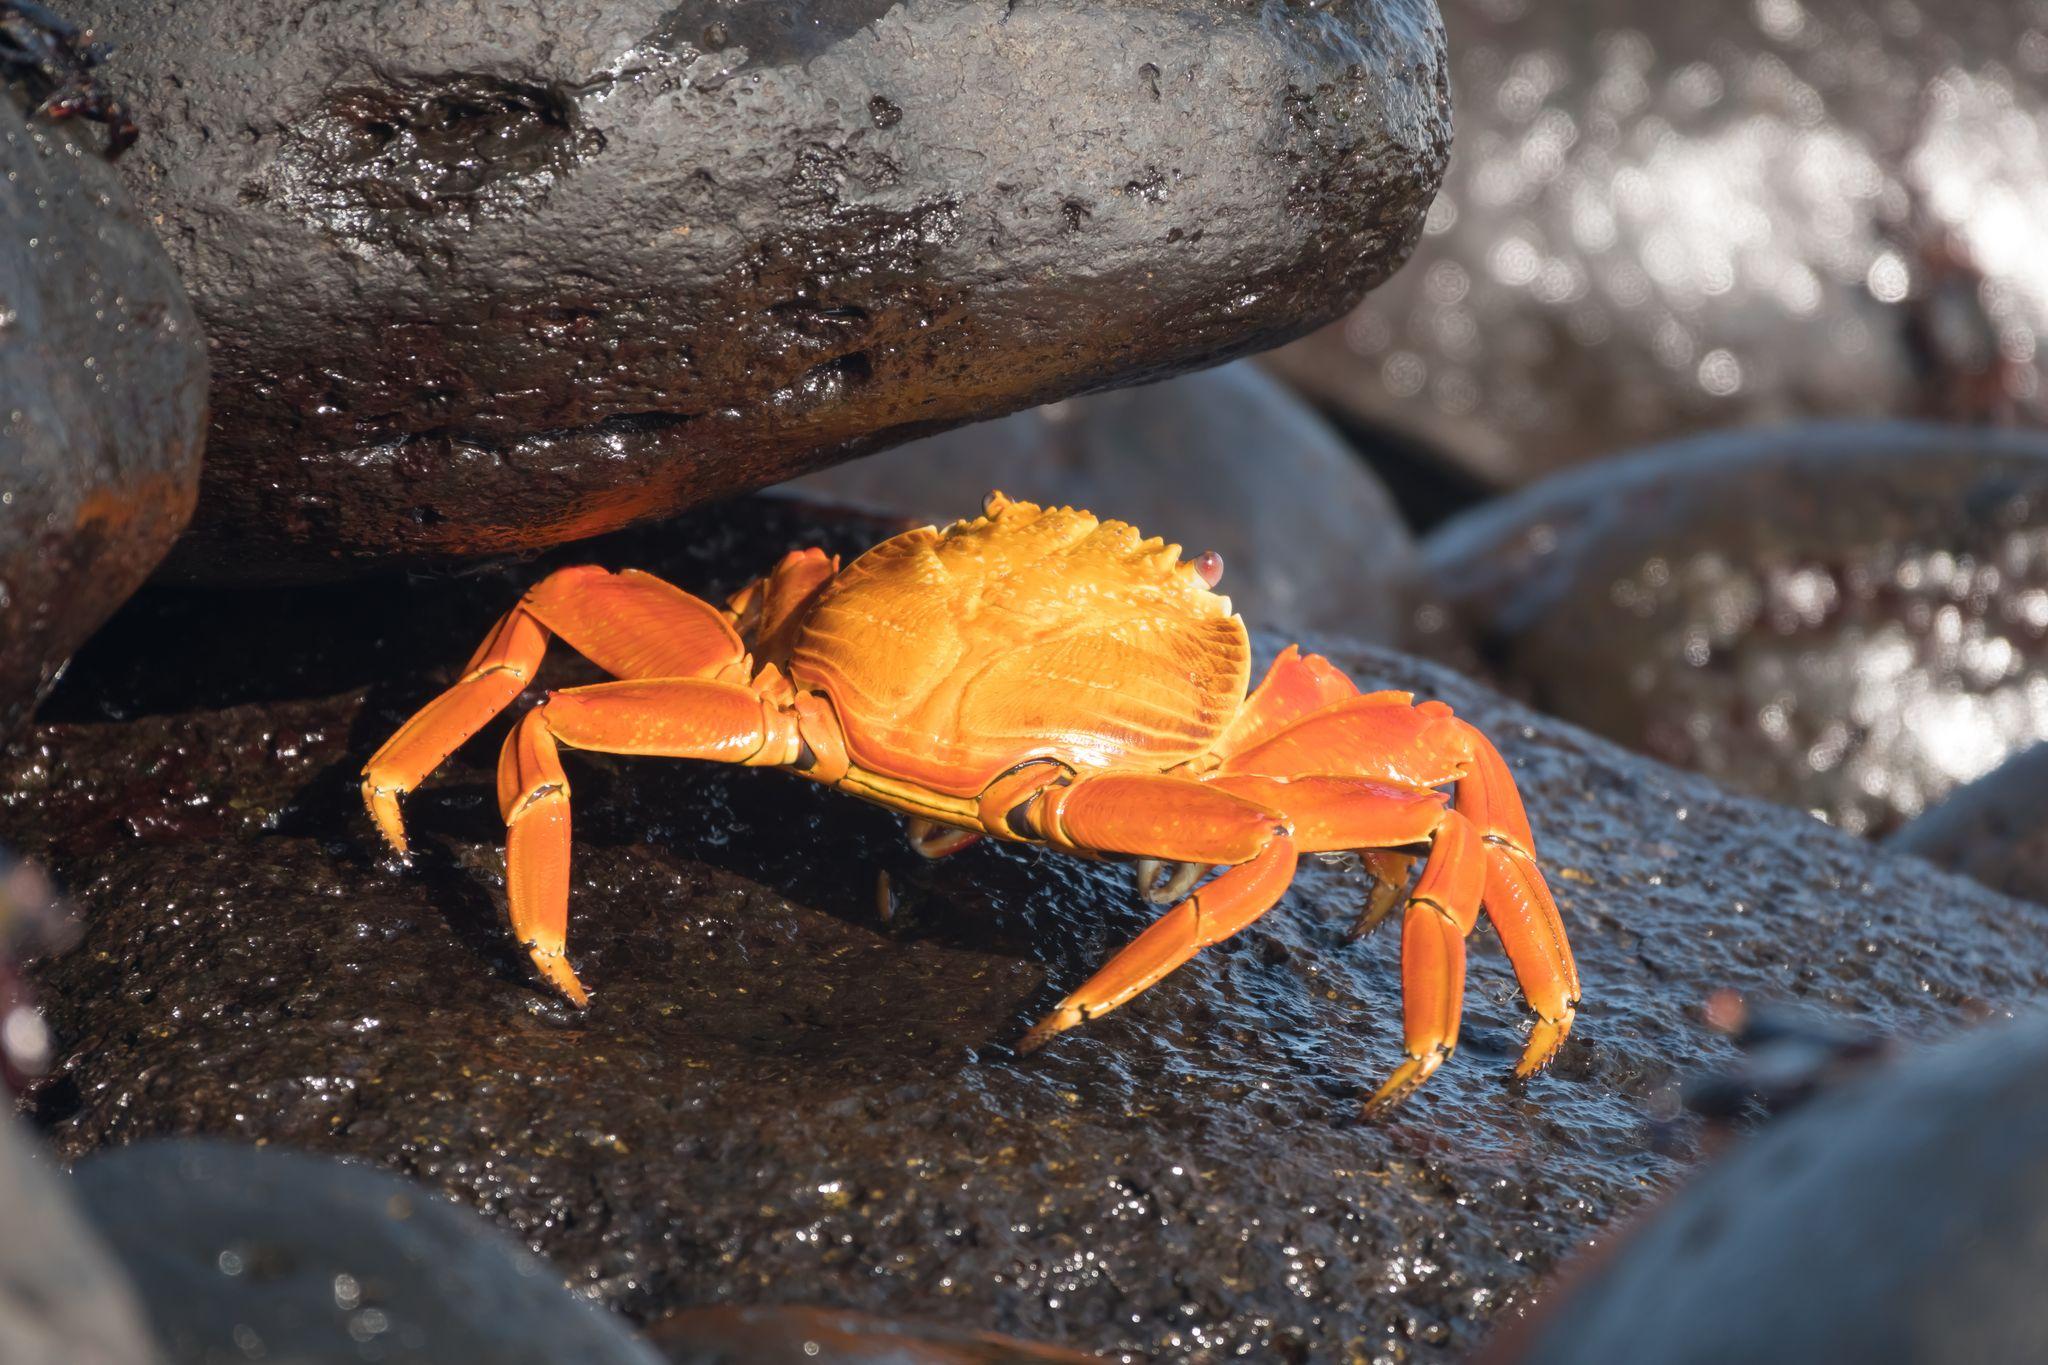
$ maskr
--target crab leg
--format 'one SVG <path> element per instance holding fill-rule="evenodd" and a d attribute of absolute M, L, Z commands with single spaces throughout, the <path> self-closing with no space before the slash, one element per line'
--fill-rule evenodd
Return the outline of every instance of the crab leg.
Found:
<path fill-rule="evenodd" d="M 1560 914 L 1534 858 L 1534 843 L 1523 804 L 1504 759 L 1482 732 L 1460 721 L 1472 758 L 1469 774 L 1457 784 L 1457 808 L 1483 834 L 1486 856 L 1485 907 L 1508 956 L 1521 990 L 1538 1018 L 1515 1072 L 1527 1077 L 1550 1061 L 1570 1031 L 1581 991 L 1578 974 Z"/>
<path fill-rule="evenodd" d="M 1217 781 L 1235 783 L 1243 773 L 1282 774 L 1353 771 L 1420 788 L 1456 783 L 1455 808 L 1477 833 L 1483 870 L 1482 905 L 1497 930 L 1524 995 L 1538 1018 L 1515 1072 L 1524 1077 L 1545 1066 L 1571 1029 L 1581 988 L 1562 920 L 1535 859 L 1535 848 L 1526 813 L 1507 764 L 1489 739 L 1438 702 L 1388 707 L 1383 693 L 1344 698 L 1326 705 L 1226 759 Z M 1281 803 L 1292 817 L 1300 807 Z"/>
<path fill-rule="evenodd" d="M 794 760 L 799 743 L 794 719 L 745 686 L 721 681 L 685 678 L 615 682 L 553 693 L 527 713 L 506 739 L 498 772 L 499 807 L 507 825 L 507 878 L 509 913 L 515 933 L 527 947 L 540 974 L 573 1003 L 584 1006 L 588 997 L 565 956 L 571 845 L 569 785 L 558 756 L 558 745 L 621 754 L 696 758 L 737 763 L 786 763 Z"/>
<path fill-rule="evenodd" d="M 1215 747 L 1216 756 L 1224 758 L 1258 744 L 1301 718 L 1332 703 L 1358 695 L 1358 689 L 1340 670 L 1318 655 L 1302 655 L 1297 645 L 1289 645 L 1282 651 Z"/>
<path fill-rule="evenodd" d="M 1285 892 L 1295 872 L 1299 856 L 1291 838 L 1283 833 L 1273 836 L 1257 856 L 1223 872 L 1152 923 L 1019 1041 L 1018 1051 L 1030 1052 L 1061 1032 L 1112 1011 L 1166 976 L 1203 948 L 1234 935 L 1272 907 Z"/>
<path fill-rule="evenodd" d="M 402 855 L 409 851 L 400 813 L 400 800 L 525 689 L 540 666 L 551 633 L 612 674 L 626 678 L 709 676 L 730 670 L 743 661 L 745 650 L 726 618 L 709 605 L 654 576 L 630 570 L 615 574 L 592 565 L 561 569 L 536 584 L 496 626 L 463 670 L 461 680 L 417 711 L 371 758 L 364 768 L 363 794 L 369 811 L 389 843 Z"/>
<path fill-rule="evenodd" d="M 1477 921 L 1488 863 L 1475 827 L 1456 811 L 1445 812 L 1430 855 L 1405 913 L 1402 942 L 1402 980 L 1405 1060 L 1366 1104 L 1367 1114 L 1380 1114 L 1404 1098 L 1427 1079 L 1456 1046 L 1461 1018 L 1465 965 L 1465 941 Z"/>

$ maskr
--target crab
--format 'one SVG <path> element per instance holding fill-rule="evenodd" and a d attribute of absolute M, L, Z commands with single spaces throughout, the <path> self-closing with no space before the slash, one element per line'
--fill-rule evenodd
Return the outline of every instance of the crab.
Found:
<path fill-rule="evenodd" d="M 1367 1103 L 1377 1113 L 1405 1098 L 1451 1055 L 1459 1036 L 1467 937 L 1485 910 L 1536 1019 L 1515 1073 L 1524 1077 L 1548 1063 L 1570 1031 L 1580 993 L 1573 957 L 1508 766 L 1492 743 L 1443 704 L 1398 691 L 1363 692 L 1329 661 L 1289 646 L 1253 690 L 1247 628 L 1217 587 L 1222 563 L 1074 508 L 1043 508 L 993 492 L 976 518 L 890 537 L 844 566 L 817 548 L 794 551 L 718 608 L 646 572 L 574 566 L 546 575 L 496 624 L 454 684 L 409 719 L 366 763 L 362 791 L 371 817 L 401 858 L 408 852 L 399 801 L 531 684 L 553 636 L 617 679 L 543 694 L 505 738 L 497 771 L 511 925 L 543 980 L 580 1008 L 589 998 L 566 954 L 571 859 L 570 792 L 560 748 L 778 767 L 906 815 L 916 851 L 939 858 L 986 838 L 1135 864 L 1140 893 L 1167 910 L 1017 1042 L 1021 1052 L 1118 1008 L 1209 946 L 1240 932 L 1283 898 L 1303 854 L 1358 853 L 1376 879 L 1359 926 L 1367 929 L 1406 896 L 1401 951 L 1405 1058 Z"/>

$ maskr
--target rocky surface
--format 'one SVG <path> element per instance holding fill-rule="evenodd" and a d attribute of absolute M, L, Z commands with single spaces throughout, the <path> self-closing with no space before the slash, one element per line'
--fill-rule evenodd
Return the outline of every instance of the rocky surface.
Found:
<path fill-rule="evenodd" d="M 647 1337 L 672 1365 L 918 1365 L 1071 1365 L 1101 1359 L 1094 1354 L 1042 1347 L 989 1333 L 900 1323 L 849 1312 L 785 1306 L 753 1308 L 729 1307 L 686 1310 L 650 1326 Z"/>
<path fill-rule="evenodd" d="M 1348 446 L 1299 399 L 1247 362 L 1165 383 L 1073 399 L 921 440 L 805 477 L 789 486 L 793 492 L 939 523 L 954 519 L 992 488 L 1036 503 L 1093 508 L 1184 545 L 1190 554 L 1217 550 L 1227 566 L 1222 588 L 1247 620 L 1266 630 L 1322 630 L 1376 643 L 1401 643 L 1417 588 L 1414 541 L 1383 485 Z"/>
<path fill-rule="evenodd" d="M 0 1238 L 0 1359 L 11 1365 L 157 1365 L 159 1358 L 138 1299 L 113 1256 L 68 1200 L 63 1175 L 48 1154 L 39 1150 L 6 1107 L 4 1090 L 0 1090 L 0 1209 L 4 1209 L 8 1235 Z"/>
<path fill-rule="evenodd" d="M 1879 1072 L 1779 1123 L 1706 1173 L 1637 1228 L 1621 1236 L 1520 1342 L 1506 1342 L 1487 1359 L 1524 1365 L 1672 1365 L 1740 1360 L 1785 1365 L 1822 1359 L 1922 1365 L 2039 1358 L 2048 1348 L 2048 1319 L 2034 1290 L 2048 1266 L 2041 1234 L 2048 1166 L 2048 1024 L 2034 1016 L 1991 1029 Z"/>
<path fill-rule="evenodd" d="M 132 1279 L 173 1365 L 207 1365 L 226 1360 L 269 1359 L 309 1364 L 369 1360 L 405 1365 L 478 1360 L 514 1365 L 656 1365 L 659 1357 L 616 1319 L 565 1292 L 558 1274 L 467 1210 L 388 1172 L 294 1152 L 209 1141 L 142 1142 L 80 1162 L 71 1185 L 82 1211 L 93 1220 Z"/>
<path fill-rule="evenodd" d="M 1695 438 L 1559 477 L 1445 524 L 1423 547 L 1429 582 L 1451 605 L 1447 638 L 1455 652 L 1470 632 L 1490 669 L 1542 708 L 1672 763 L 1825 817 L 1852 831 L 1881 833 L 2048 734 L 2048 437 L 1902 424 L 1813 426 Z"/>
<path fill-rule="evenodd" d="M 1458 128 L 1451 170 L 1412 263 L 1344 320 L 1278 357 L 1287 373 L 1337 409 L 1402 432 L 1497 486 L 1521 484 L 1564 465 L 1698 429 L 1806 417 L 1896 416 L 1985 421 L 2047 421 L 2048 306 L 2048 11 L 2029 3 L 1762 0 L 1751 4 L 1650 6 L 1619 0 L 1565 6 L 1512 0 L 1445 0 Z"/>
<path fill-rule="evenodd" d="M 2043 793 L 2048 791 L 2048 746 L 2038 745 L 2013 757 L 1983 777 L 1956 790 L 1942 802 L 1895 831 L 1886 842 L 1892 850 L 1921 856 L 2015 897 L 2048 906 L 2048 821 L 2043 818 Z"/>
<path fill-rule="evenodd" d="M 85 941 L 36 969 L 60 1055 L 31 1108 L 68 1155 L 161 1134 L 214 1134 L 358 1155 L 421 1178 L 490 1214 L 603 1300 L 643 1321 L 684 1306 L 804 1302 L 1157 1358 L 1453 1357 L 1495 1319 L 1523 1312 L 1549 1268 L 1680 1174 L 1693 1150 L 1684 1128 L 1662 1149 L 1648 1135 L 1676 1107 L 1674 1079 L 1727 1062 L 1731 1046 L 1698 1013 L 1711 987 L 1803 1001 L 1876 1030 L 1924 1035 L 2048 989 L 2048 923 L 1986 889 L 1642 759 L 1425 663 L 1357 646 L 1333 654 L 1363 678 L 1444 696 L 1501 741 L 1526 792 L 1587 986 L 1580 1026 L 1552 1071 L 1522 1086 L 1507 1080 L 1527 1020 L 1490 933 L 1475 942 L 1462 1051 L 1390 1123 L 1361 1123 L 1359 1100 L 1398 1060 L 1398 957 L 1392 935 L 1344 945 L 1366 887 L 1354 871 L 1312 865 L 1279 909 L 1120 1011 L 1024 1059 L 1009 1050 L 1027 1025 L 1148 918 L 1124 870 L 982 847 L 930 864 L 910 853 L 892 816 L 776 772 L 577 758 L 573 951 L 595 1004 L 581 1015 L 536 990 L 504 928 L 489 734 L 411 801 L 417 866 L 386 862 L 356 803 L 363 757 L 463 659 L 518 580 L 475 576 L 283 594 L 156 593 L 132 606 L 77 664 L 40 727 L 0 757 L 0 836 L 49 859 L 85 912 Z M 602 562 L 644 564 L 700 591 L 725 590 L 793 543 L 855 548 L 877 531 L 758 500 L 594 547 Z M 271 643 L 266 659 L 224 656 L 254 621 Z M 879 916 L 876 870 L 893 879 L 894 918 Z"/>
<path fill-rule="evenodd" d="M 197 324 L 166 254 L 101 154 L 102 141 L 71 126 L 23 118 L 43 87 L 6 83 L 13 66 L 0 62 L 0 281 L 0 734 L 19 725 L 74 651 L 156 566 L 190 516 L 198 484 L 205 415 L 206 356 Z"/>
<path fill-rule="evenodd" d="M 563 0 L 513 7 L 375 0 L 306 16 L 293 0 L 205 0 L 170 11 L 147 0 L 85 0 L 80 13 L 120 47 L 113 64 L 151 135 L 122 162 L 169 242 L 215 342 L 214 418 L 206 485 L 184 572 L 234 578 L 549 545 L 779 480 L 856 452 L 1095 387 L 1144 380 L 1276 344 L 1339 312 L 1404 259 L 1441 175 L 1450 136 L 1441 29 L 1431 0 L 1249 5 L 1233 0 L 866 2 Z"/>

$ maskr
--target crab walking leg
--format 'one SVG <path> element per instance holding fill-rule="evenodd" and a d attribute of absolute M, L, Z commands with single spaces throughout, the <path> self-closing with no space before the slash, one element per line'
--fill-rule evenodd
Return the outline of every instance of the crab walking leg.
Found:
<path fill-rule="evenodd" d="M 1150 925 L 1025 1035 L 1017 1045 L 1020 1052 L 1033 1051 L 1058 1033 L 1112 1011 L 1166 976 L 1203 948 L 1234 935 L 1276 904 L 1292 881 L 1299 858 L 1292 839 L 1284 833 L 1273 837 L 1256 857 L 1223 872 Z"/>
<path fill-rule="evenodd" d="M 1500 934 L 1519 983 L 1538 1019 L 1516 1073 L 1526 1076 L 1547 1063 L 1570 1031 L 1580 995 L 1579 981 L 1563 923 L 1538 866 L 1527 815 L 1506 762 L 1482 732 L 1458 718 L 1441 702 L 1429 701 L 1410 707 L 1388 707 L 1372 694 L 1332 702 L 1225 762 L 1223 772 L 1294 773 L 1326 771 L 1334 767 L 1426 788 L 1456 782 L 1456 809 L 1474 825 L 1484 844 L 1486 871 L 1485 907 Z"/>
<path fill-rule="evenodd" d="M 1362 913 L 1346 935 L 1352 942 L 1364 937 L 1401 902 L 1415 858 L 1410 854 L 1388 851 L 1429 840 L 1443 819 L 1445 798 L 1435 790 L 1355 778 L 1331 777 L 1280 778 L 1228 773 L 1205 779 L 1207 784 L 1245 797 L 1289 815 L 1301 852 L 1358 852 L 1375 881 Z"/>
<path fill-rule="evenodd" d="M 539 708 L 528 712 L 509 735 L 501 751 L 497 780 L 500 809 L 507 826 L 507 881 L 509 913 L 515 935 L 526 946 L 541 976 L 576 1006 L 588 1005 L 588 995 L 565 956 L 571 846 L 570 788 L 556 746 Z"/>
<path fill-rule="evenodd" d="M 466 668 L 459 682 L 427 703 L 379 748 L 365 766 L 362 790 L 367 808 L 385 839 L 402 857 L 410 852 L 400 810 L 400 797 L 414 789 L 457 748 L 520 694 L 541 664 L 548 633 L 524 610 L 516 607 L 497 624 Z"/>
<path fill-rule="evenodd" d="M 507 875 L 509 911 L 513 928 L 544 978 L 573 1003 L 584 1006 L 588 997 L 565 956 L 571 846 L 569 786 L 558 756 L 558 745 L 621 754 L 695 758 L 736 763 L 788 763 L 795 759 L 800 744 L 793 715 L 778 709 L 747 687 L 715 680 L 686 678 L 616 682 L 555 692 L 526 714 L 505 742 L 498 773 L 499 808 L 507 824 Z"/>
<path fill-rule="evenodd" d="M 1301 718 L 1331 703 L 1358 695 L 1358 688 L 1342 672 L 1319 655 L 1302 655 L 1298 645 L 1289 645 L 1276 659 L 1213 750 L 1220 759 L 1256 745 Z"/>
<path fill-rule="evenodd" d="M 1471 823 L 1455 811 L 1445 812 L 1426 865 L 1405 914 L 1402 941 L 1402 977 L 1405 1060 L 1365 1105 L 1367 1114 L 1383 1113 L 1423 1083 L 1456 1047 L 1461 1017 L 1465 969 L 1465 940 L 1476 924 L 1488 864 L 1482 842 Z"/>
<path fill-rule="evenodd" d="M 391 846 L 402 855 L 409 851 L 399 808 L 401 799 L 523 691 L 539 668 L 551 633 L 609 672 L 622 677 L 690 677 L 724 672 L 743 662 L 745 649 L 725 618 L 712 607 L 653 575 L 630 570 L 615 574 L 592 565 L 559 570 L 535 585 L 497 625 L 465 667 L 460 681 L 415 713 L 371 758 L 364 768 L 363 794 L 370 813 Z"/>
<path fill-rule="evenodd" d="M 1534 845 L 1525 810 L 1506 762 L 1489 740 L 1475 728 L 1458 721 L 1471 754 L 1469 773 L 1458 783 L 1456 808 L 1478 829 L 1485 843 L 1486 871 L 1483 901 L 1529 1005 L 1539 1016 L 1515 1073 L 1527 1077 L 1550 1061 L 1571 1030 L 1581 987 L 1562 918 L 1534 857 Z"/>

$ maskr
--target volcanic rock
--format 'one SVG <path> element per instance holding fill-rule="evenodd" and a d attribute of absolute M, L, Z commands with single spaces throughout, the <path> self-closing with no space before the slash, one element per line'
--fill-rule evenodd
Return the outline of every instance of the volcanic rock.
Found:
<path fill-rule="evenodd" d="M 414 1176 L 484 1211 L 607 1303 L 644 1322 L 682 1308 L 803 1302 L 1157 1359 L 1452 1358 L 1494 1320 L 1524 1311 L 1550 1268 L 1682 1173 L 1695 1150 L 1685 1127 L 1653 1146 L 1681 1078 L 1728 1063 L 1732 1050 L 1698 1008 L 1715 987 L 1852 1016 L 1875 1031 L 1922 1036 L 2048 990 L 2048 922 L 1984 888 L 1641 758 L 1430 664 L 1362 646 L 1328 647 L 1364 683 L 1442 696 L 1498 740 L 1521 782 L 1586 982 L 1578 1028 L 1551 1070 L 1522 1085 L 1507 1079 L 1529 1019 L 1489 932 L 1475 938 L 1461 1051 L 1390 1122 L 1361 1122 L 1360 1099 L 1398 1062 L 1400 982 L 1394 936 L 1344 942 L 1367 888 L 1355 870 L 1311 861 L 1279 908 L 1115 1013 L 1022 1058 L 1011 1049 L 1026 1027 L 1151 917 L 1124 868 L 983 845 L 931 863 L 911 853 L 891 815 L 775 771 L 570 756 L 577 824 L 570 948 L 595 1003 L 581 1014 L 536 988 L 504 924 L 492 728 L 410 800 L 416 865 L 387 860 L 357 803 L 357 773 L 368 752 L 455 670 L 527 576 L 480 575 L 291 592 L 155 592 L 131 606 L 79 661 L 38 728 L 0 755 L 0 836 L 51 864 L 84 912 L 84 941 L 34 970 L 59 1052 L 32 1112 L 69 1156 L 159 1135 L 204 1134 L 354 1155 Z M 581 556 L 656 570 L 706 596 L 731 589 L 794 544 L 852 551 L 882 530 L 770 499 L 576 548 Z M 257 621 L 266 651 L 222 661 Z"/>
<path fill-rule="evenodd" d="M 1511 0 L 1445 0 L 1458 128 L 1455 157 L 1411 264 L 1342 321 L 1274 358 L 1288 376 L 1351 419 L 1396 429 L 1461 470 L 1498 486 L 1520 485 L 1564 466 L 1693 430 L 1803 418 L 1900 417 L 2040 424 L 2048 419 L 2048 136 L 2048 12 L 2027 4 L 1894 4 L 1887 0 L 1763 0 L 1750 4 L 1644 6 L 1629 0 L 1560 5 Z"/>
<path fill-rule="evenodd" d="M 374 0 L 308 15 L 296 0 L 87 0 L 82 13 L 120 49 L 109 69 L 130 81 L 137 116 L 152 132 L 122 163 L 169 242 L 214 340 L 214 420 L 200 512 L 183 571 L 239 579 L 548 546 L 773 482 L 857 452 L 1093 388 L 1150 379 L 1277 344 L 1340 312 L 1403 260 L 1441 176 L 1450 138 L 1441 29 L 1431 0 L 1309 3 L 859 0 L 555 0 L 491 8 L 456 0 Z"/>
<path fill-rule="evenodd" d="M 1085 507 L 1182 544 L 1190 554 L 1214 549 L 1226 563 L 1223 590 L 1249 622 L 1269 630 L 1333 632 L 1373 643 L 1401 643 L 1416 585 L 1415 544 L 1383 485 L 1342 440 L 1299 399 L 1247 362 L 1165 383 L 1068 400 L 918 441 L 806 476 L 789 486 L 796 493 L 939 523 L 954 519 L 992 489 L 1044 505 Z"/>
<path fill-rule="evenodd" d="M 2036 1016 L 1993 1028 L 1865 1077 L 1862 1082 L 1816 1101 L 1709 1170 L 1638 1228 L 1625 1232 L 1520 1342 L 1506 1342 L 1486 1359 L 1497 1365 L 1702 1365 L 1733 1360 L 1771 1364 L 1847 1359 L 1877 1365 L 1940 1365 L 2037 1359 L 2048 1349 L 2048 1329 L 2035 1288 L 2048 1267 L 2040 1230 L 2048 1209 L 2036 1201 L 2048 1187 L 2048 1024 Z"/>
<path fill-rule="evenodd" d="M 2048 817 L 2044 817 L 2044 794 L 2048 794 L 2048 746 L 2037 745 L 2004 762 L 1987 775 L 1952 792 L 1942 802 L 1895 831 L 1885 842 L 1892 850 L 1917 855 L 2020 899 L 2048 906 Z"/>
<path fill-rule="evenodd" d="M 1695 438 L 1560 476 L 1441 526 L 1423 547 L 1429 581 L 1451 606 L 1447 636 L 1456 651 L 1469 631 L 1493 672 L 1540 707 L 1668 762 L 1827 818 L 1851 831 L 1881 833 L 2048 734 L 2048 437 L 1953 427 L 1872 424 L 1807 426 Z"/>
<path fill-rule="evenodd" d="M 206 356 L 196 322 L 169 260 L 102 155 L 102 140 L 23 114 L 29 93 L 0 86 L 0 342 L 0 734 L 17 726 L 54 681 L 69 656 L 154 569 L 189 518 L 198 486 L 206 401 Z"/>
<path fill-rule="evenodd" d="M 659 1358 L 615 1319 L 567 1293 L 558 1275 L 473 1213 L 388 1172 L 294 1152 L 205 1141 L 140 1143 L 80 1162 L 73 1184 L 80 1206 L 95 1222 L 130 1275 L 175 1365 L 205 1365 L 231 1359 L 273 1359 L 317 1365 L 372 1359 L 401 1365 L 480 1360 L 502 1365 L 552 1365 L 566 1360 L 601 1365 L 654 1365 Z"/>

